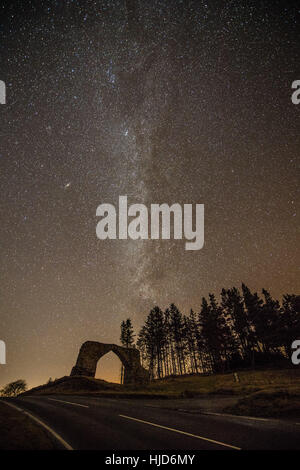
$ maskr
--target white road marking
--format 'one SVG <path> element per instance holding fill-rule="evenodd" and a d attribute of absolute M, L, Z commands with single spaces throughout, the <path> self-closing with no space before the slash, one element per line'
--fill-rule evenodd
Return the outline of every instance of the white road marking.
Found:
<path fill-rule="evenodd" d="M 2 401 L 12 408 L 13 408 L 24 414 L 36 422 L 41 426 L 46 429 L 49 433 L 53 435 L 55 439 L 61 443 L 66 450 L 74 450 L 71 446 L 71 445 L 67 443 L 64 439 L 45 423 L 30 413 L 19 407 L 13 404 L 8 402 L 5 400 Z"/>
<path fill-rule="evenodd" d="M 193 434 L 183 431 L 157 424 L 139 419 L 124 415 L 119 414 L 119 416 L 127 419 L 135 421 L 153 426 L 171 431 L 191 437 L 206 441 L 212 443 L 233 449 L 237 450 L 241 450 L 241 448 L 228 444 L 218 441 L 201 436 Z"/>
<path fill-rule="evenodd" d="M 86 408 L 89 408 L 89 406 L 80 404 L 78 403 L 72 402 L 61 400 L 50 398 L 48 398 L 48 400 L 64 403 L 73 405 Z"/>
<path fill-rule="evenodd" d="M 209 415 L 226 417 L 241 418 L 252 420 L 265 421 L 274 421 L 271 419 L 263 418 L 253 417 L 241 415 L 225 414 L 221 413 L 207 412 L 202 412 L 202 414 Z M 180 410 L 183 411 L 187 411 L 185 410 Z"/>

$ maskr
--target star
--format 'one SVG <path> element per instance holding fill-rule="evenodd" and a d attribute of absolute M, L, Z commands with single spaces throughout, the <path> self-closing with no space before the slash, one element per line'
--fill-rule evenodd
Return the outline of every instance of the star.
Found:
<path fill-rule="evenodd" d="M 0 387 L 22 372 L 31 386 L 68 374 L 81 343 L 86 340 L 119 343 L 121 321 L 131 315 L 137 334 L 154 303 L 164 308 L 173 301 L 185 313 L 200 307 L 201 298 L 211 292 L 219 296 L 221 289 L 240 285 L 242 280 L 256 292 L 265 287 L 279 300 L 285 293 L 296 293 L 300 286 L 295 255 L 298 238 L 298 186 L 297 167 L 300 144 L 299 109 L 291 101 L 291 83 L 299 79 L 299 19 L 289 6 L 270 9 L 269 2 L 230 2 L 119 0 L 104 2 L 67 1 L 63 3 L 40 0 L 34 10 L 31 2 L 23 2 L 22 11 L 11 2 L 1 8 L 0 48 L 1 78 L 7 85 L 6 105 L 0 105 L 2 156 L 0 160 L 1 222 L 0 239 L 4 260 L 0 265 L 2 334 L 11 351 L 11 359 L 2 371 Z M 127 195 L 129 204 L 205 204 L 204 248 L 194 253 L 184 250 L 184 240 L 98 240 L 96 234 L 96 208 L 101 204 L 116 204 L 120 195 Z M 33 369 L 32 360 L 38 350 L 42 368 Z M 110 376 L 109 365 L 103 367 L 104 378 Z"/>

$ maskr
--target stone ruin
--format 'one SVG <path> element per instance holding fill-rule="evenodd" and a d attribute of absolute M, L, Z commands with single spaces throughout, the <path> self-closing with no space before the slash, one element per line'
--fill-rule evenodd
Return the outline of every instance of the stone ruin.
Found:
<path fill-rule="evenodd" d="M 88 341 L 83 343 L 80 349 L 76 363 L 71 372 L 70 376 L 82 376 L 95 377 L 96 370 L 99 359 L 110 351 L 112 351 L 118 356 L 124 367 L 124 384 L 146 384 L 149 380 L 149 374 L 147 370 L 142 367 L 140 360 L 140 354 L 138 350 L 134 348 L 128 348 L 112 344 L 108 344 L 92 341 Z"/>

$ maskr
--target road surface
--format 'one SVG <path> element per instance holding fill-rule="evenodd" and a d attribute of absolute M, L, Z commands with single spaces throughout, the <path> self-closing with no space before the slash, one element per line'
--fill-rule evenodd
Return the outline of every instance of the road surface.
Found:
<path fill-rule="evenodd" d="M 178 409 L 174 410 L 167 409 L 168 404 L 158 404 L 153 400 L 136 400 L 64 395 L 49 396 L 26 396 L 22 398 L 10 399 L 9 403 L 28 412 L 55 433 L 58 438 L 57 443 L 58 448 L 66 448 L 78 450 L 163 450 L 201 450 L 300 449 L 300 423 L 256 418 L 236 417 L 228 415 L 192 413 L 187 410 Z"/>

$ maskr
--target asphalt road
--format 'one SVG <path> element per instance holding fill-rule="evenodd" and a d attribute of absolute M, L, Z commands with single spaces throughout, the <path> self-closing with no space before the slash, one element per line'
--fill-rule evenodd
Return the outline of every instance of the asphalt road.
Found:
<path fill-rule="evenodd" d="M 292 422 L 220 415 L 209 415 L 181 410 L 169 410 L 167 402 L 163 405 L 150 401 L 101 398 L 93 397 L 57 395 L 58 396 L 28 396 L 16 399 L 11 399 L 9 402 L 25 410 L 44 423 L 71 447 L 76 450 L 167 450 L 197 450 L 300 449 L 300 423 Z M 64 442 L 58 442 L 58 448 L 64 447 Z"/>

